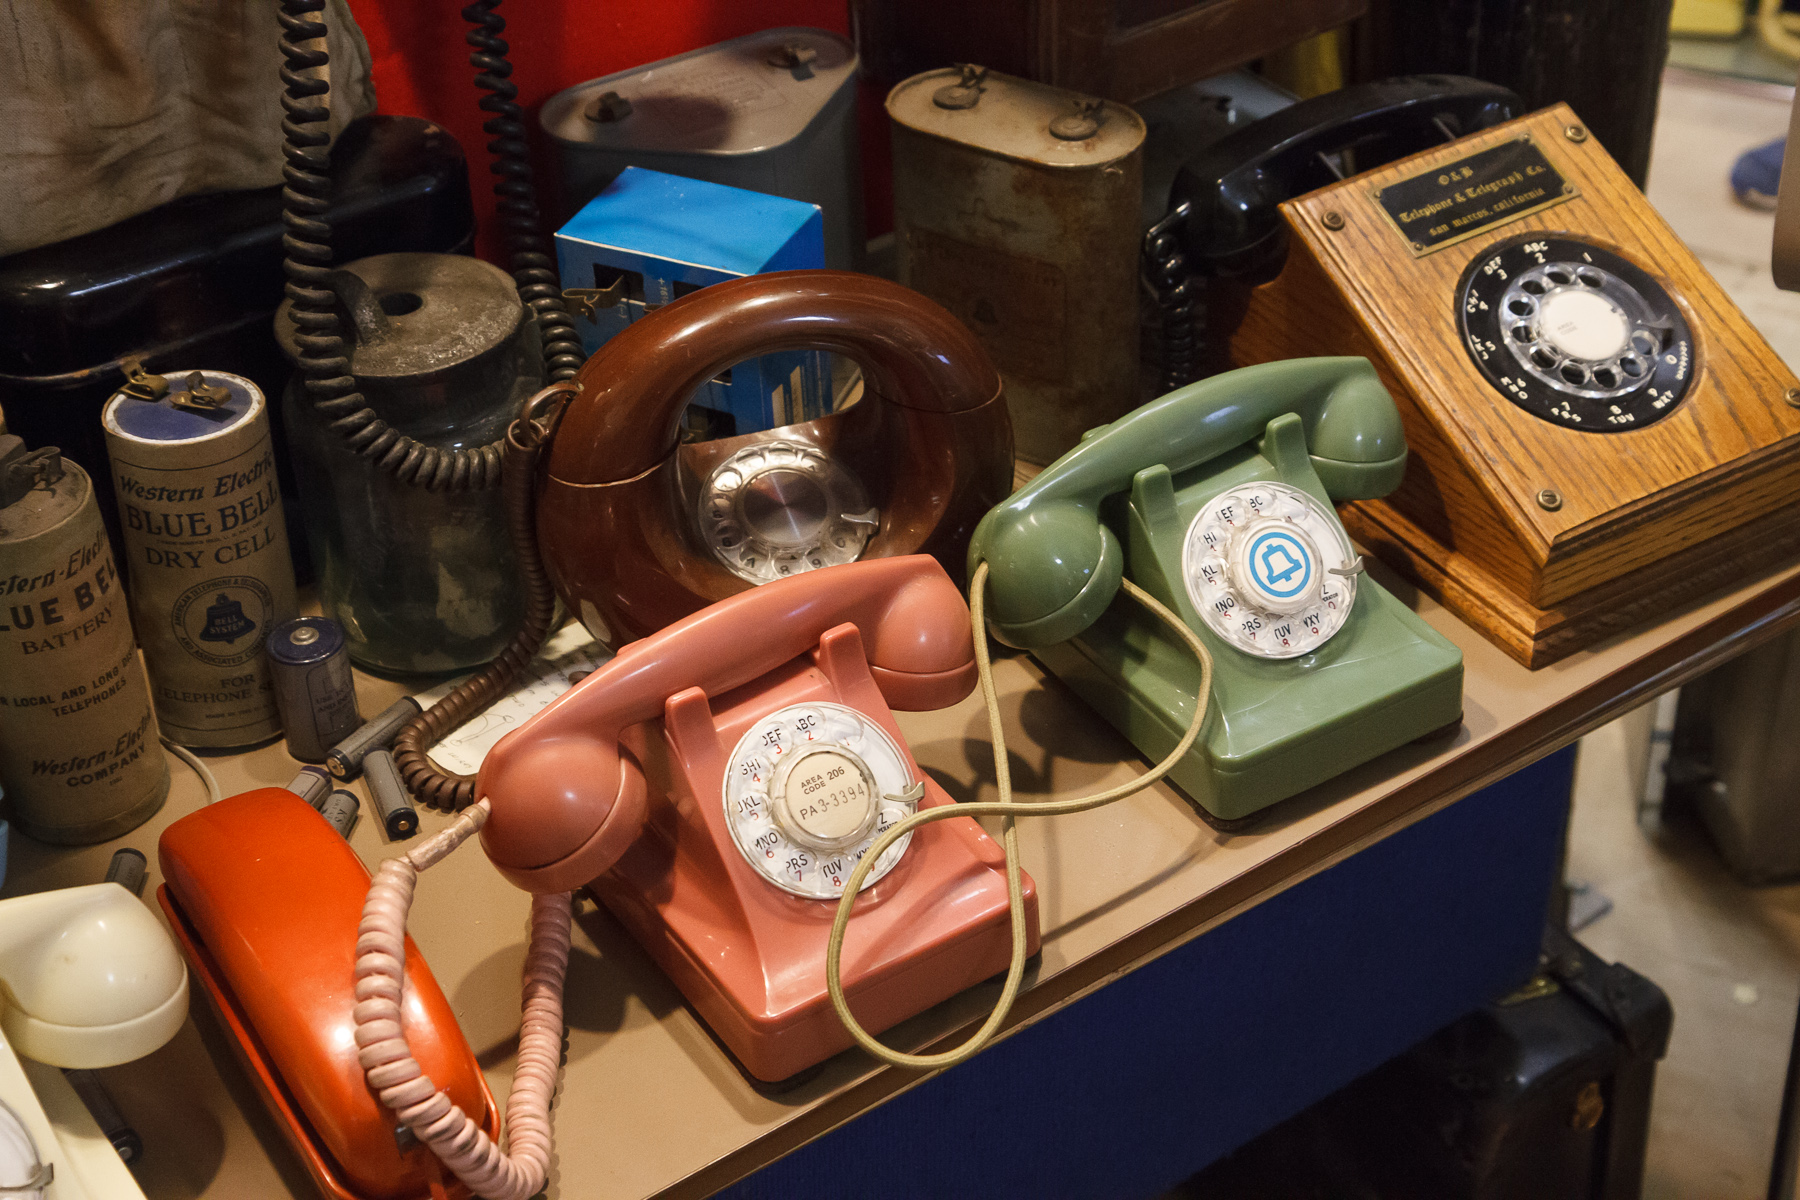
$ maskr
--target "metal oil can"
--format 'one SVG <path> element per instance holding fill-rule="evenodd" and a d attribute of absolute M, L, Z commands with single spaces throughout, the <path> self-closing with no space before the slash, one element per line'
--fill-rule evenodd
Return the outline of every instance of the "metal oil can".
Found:
<path fill-rule="evenodd" d="M 1137 255 L 1144 123 L 1130 108 L 972 66 L 926 72 L 898 84 L 886 99 L 893 132 L 895 222 L 900 281 L 946 306 L 977 334 L 1003 374 L 1019 459 L 1045 465 L 1073 446 L 1083 432 L 1138 407 Z"/>
<path fill-rule="evenodd" d="M 91 478 L 52 446 L 28 454 L 19 438 L 0 435 L 0 779 L 15 822 L 34 839 L 61 844 L 84 844 L 115 838 L 150 818 L 164 803 L 170 783 L 122 585 L 102 523 Z"/>
<path fill-rule="evenodd" d="M 843 37 L 817 28 L 790 27 L 765 30 L 580 84 L 553 95 L 542 107 L 539 123 L 559 147 L 568 212 L 581 208 L 630 165 L 819 205 L 823 215 L 825 266 L 856 270 L 864 257 L 864 228 L 855 98 L 858 61 L 854 47 Z"/>

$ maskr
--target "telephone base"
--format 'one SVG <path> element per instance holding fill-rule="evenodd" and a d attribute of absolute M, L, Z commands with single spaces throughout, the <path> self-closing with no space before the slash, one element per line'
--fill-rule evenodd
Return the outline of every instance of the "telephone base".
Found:
<path fill-rule="evenodd" d="M 721 923 L 718 901 L 700 894 L 690 870 L 670 867 L 650 847 L 632 849 L 613 870 L 588 886 L 670 978 L 743 1071 L 764 1084 L 784 1081 L 854 1044 L 829 1003 L 823 961 L 835 903 L 776 898 L 787 919 L 777 926 L 744 913 L 758 928 L 721 955 L 717 948 Z M 852 920 L 845 956 L 844 983 L 853 1009 L 864 1026 L 876 1034 L 1005 970 L 1010 956 L 1004 866 L 988 859 L 995 845 L 972 819 L 961 818 L 922 828 L 897 871 L 876 907 Z M 1039 951 L 1036 888 L 1025 879 L 1030 954 Z M 925 808 L 952 802 L 927 778 Z"/>
<path fill-rule="evenodd" d="M 283 1083 L 251 1028 L 248 1018 L 236 1002 L 197 933 L 166 884 L 158 888 L 156 896 L 193 975 L 210 1002 L 210 1006 L 237 1059 L 288 1144 L 322 1195 L 330 1200 L 365 1200 L 365 1195 L 354 1189 Z M 500 1136 L 500 1114 L 483 1077 L 481 1086 L 486 1105 L 481 1127 L 491 1139 Z M 469 1200 L 471 1193 L 458 1179 L 439 1179 L 451 1200 Z M 428 1190 L 415 1193 L 417 1200 L 434 1200 Z M 419 1153 L 427 1158 L 430 1152 L 419 1148 Z"/>
<path fill-rule="evenodd" d="M 1467 556 L 1448 547 L 1384 501 L 1366 501 L 1346 506 L 1340 513 L 1351 535 L 1521 664 L 1537 670 L 1602 640 L 1667 615 L 1679 606 L 1742 580 L 1745 560 L 1754 555 L 1774 566 L 1787 562 L 1800 548 L 1800 526 L 1785 507 L 1546 609 L 1531 604 Z"/>
<path fill-rule="evenodd" d="M 825 981 L 826 946 L 839 901 L 788 893 L 762 876 L 732 842 L 721 794 L 733 747 L 768 714 L 796 706 L 839 703 L 884 729 L 922 789 L 921 810 L 954 803 L 912 760 L 872 672 L 857 626 L 845 624 L 825 633 L 817 650 L 717 698 L 695 687 L 669 698 L 661 722 L 639 726 L 634 747 L 648 779 L 649 812 L 644 832 L 611 868 L 587 886 L 679 988 L 706 1025 L 750 1075 L 765 1082 L 783 1081 L 855 1044 L 831 1004 Z M 842 957 L 842 981 L 852 1009 L 865 1028 L 875 1035 L 1005 970 L 1011 957 L 1010 921 L 1003 851 L 972 818 L 961 817 L 921 826 L 890 871 L 865 889 L 855 906 Z M 1023 878 L 1028 954 L 1040 949 L 1036 885 Z"/>
<path fill-rule="evenodd" d="M 352 964 L 369 873 L 347 844 L 303 799 L 285 789 L 263 788 L 215 802 L 173 823 L 162 835 L 158 853 L 165 881 L 155 895 L 198 990 L 205 994 L 238 1061 L 321 1196 L 340 1200 L 467 1200 L 469 1193 L 421 1143 L 402 1150 L 394 1139 L 396 1119 L 366 1087 L 348 1022 L 355 1002 Z M 444 995 L 409 937 L 405 981 L 411 1006 L 406 1025 L 412 1052 L 426 1071 L 494 1139 L 500 1135 L 501 1113 Z M 280 845 L 279 856 L 242 849 Z"/>
<path fill-rule="evenodd" d="M 1357 655 L 1321 663 L 1307 681 L 1262 678 L 1271 666 L 1207 637 L 1215 658 L 1214 706 L 1201 739 L 1168 775 L 1210 823 L 1228 829 L 1273 804 L 1459 720 L 1462 709 L 1461 653 L 1374 581 L 1365 579 L 1358 590 L 1354 628 L 1339 636 L 1354 638 Z M 1200 667 L 1186 646 L 1172 639 L 1156 617 L 1122 596 L 1080 637 L 1031 652 L 1153 761 L 1170 754 L 1186 730 L 1199 683 Z M 1285 730 L 1275 731 L 1258 719 L 1279 712 Z M 1308 670 L 1302 665 L 1278 664 L 1289 673 Z"/>

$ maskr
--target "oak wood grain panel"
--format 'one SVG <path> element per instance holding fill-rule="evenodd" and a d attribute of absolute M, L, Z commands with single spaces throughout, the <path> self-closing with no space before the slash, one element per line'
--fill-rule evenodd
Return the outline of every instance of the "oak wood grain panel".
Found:
<path fill-rule="evenodd" d="M 1522 664 L 1536 670 L 1600 640 L 1664 617 L 1674 608 L 1792 558 L 1800 549 L 1800 525 L 1781 512 L 1771 512 L 1703 543 L 1680 558 L 1678 573 L 1658 562 L 1587 591 L 1549 610 L 1531 605 L 1473 561 L 1455 552 L 1390 504 L 1374 500 L 1342 509 L 1345 527 L 1359 543 L 1412 578 L 1422 588 Z"/>
<path fill-rule="evenodd" d="M 1713 503 L 1724 473 L 1749 475 L 1791 463 L 1800 453 L 1800 416 L 1782 397 L 1797 382 L 1710 276 L 1592 138 L 1577 143 L 1563 133 L 1578 120 L 1565 105 L 1558 106 L 1310 194 L 1283 206 L 1296 243 L 1307 245 L 1371 333 L 1386 344 L 1410 391 L 1434 411 L 1449 446 L 1494 499 L 1497 513 L 1521 543 L 1543 553 L 1530 600 L 1546 606 L 1757 514 L 1745 505 Z M 1603 434 L 1563 428 L 1530 416 L 1501 397 L 1479 374 L 1461 342 L 1451 298 L 1464 269 L 1495 241 L 1535 230 L 1587 238 L 1633 261 L 1662 283 L 1681 304 L 1696 338 L 1696 375 L 1683 402 L 1667 417 L 1645 428 Z M 1531 135 L 1548 159 L 1581 193 L 1575 198 L 1418 259 L 1372 197 L 1375 190 L 1525 134 Z M 1546 512 L 1534 498 L 1546 486 L 1563 493 L 1562 509 Z M 1501 557 L 1469 544 L 1462 550 L 1502 574 Z M 1345 218 L 1341 231 L 1328 231 L 1320 219 L 1331 210 Z"/>

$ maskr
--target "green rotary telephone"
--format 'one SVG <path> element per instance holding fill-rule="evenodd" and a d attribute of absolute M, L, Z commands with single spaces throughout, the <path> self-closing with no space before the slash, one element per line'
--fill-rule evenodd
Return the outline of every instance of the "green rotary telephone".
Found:
<path fill-rule="evenodd" d="M 1370 577 L 1333 511 L 1334 503 L 1384 496 L 1400 485 L 1408 454 L 1395 404 L 1366 358 L 1313 358 L 1270 363 L 1221 374 L 1170 393 L 1097 430 L 982 520 L 970 545 L 969 568 L 988 562 L 989 628 L 1001 642 L 1030 651 L 1153 760 L 1171 752 L 1192 716 L 1201 674 L 1194 658 L 1137 605 L 1114 601 L 1125 575 L 1180 615 L 1213 651 L 1216 667 L 1205 733 L 1170 776 L 1215 822 L 1233 822 L 1403 744 L 1461 721 L 1462 653 Z"/>

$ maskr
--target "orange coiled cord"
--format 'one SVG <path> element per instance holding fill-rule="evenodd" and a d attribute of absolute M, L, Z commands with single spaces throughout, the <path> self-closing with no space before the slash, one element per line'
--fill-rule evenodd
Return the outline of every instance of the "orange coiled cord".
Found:
<path fill-rule="evenodd" d="M 563 988 L 571 941 L 571 896 L 568 892 L 533 896 L 529 946 L 524 968 L 523 1009 L 517 1068 L 505 1112 L 504 1151 L 433 1082 L 411 1055 L 400 1020 L 406 927 L 418 873 L 439 861 L 484 825 L 490 809 L 485 799 L 467 808 L 455 822 L 404 856 L 385 861 L 371 883 L 363 911 L 356 948 L 354 1017 L 360 1062 L 371 1090 L 477 1195 L 494 1200 L 527 1200 L 546 1185 L 552 1144 L 550 1109 L 561 1054 Z"/>

